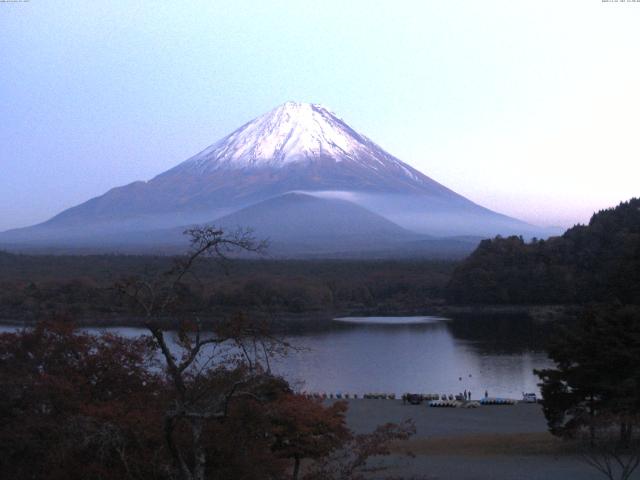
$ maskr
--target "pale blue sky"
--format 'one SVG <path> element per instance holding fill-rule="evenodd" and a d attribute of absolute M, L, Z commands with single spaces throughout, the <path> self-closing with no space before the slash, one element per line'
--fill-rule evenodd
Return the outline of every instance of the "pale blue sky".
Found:
<path fill-rule="evenodd" d="M 592 211 L 640 194 L 640 3 L 603 3 L 599 0 L 470 1 L 238 1 L 180 2 L 31 0 L 27 3 L 0 3 L 0 230 L 36 223 L 118 185 L 150 178 L 194 154 L 247 121 L 288 100 L 323 103 L 391 153 L 449 187 L 485 206 L 542 225 L 565 225 L 587 221 Z"/>

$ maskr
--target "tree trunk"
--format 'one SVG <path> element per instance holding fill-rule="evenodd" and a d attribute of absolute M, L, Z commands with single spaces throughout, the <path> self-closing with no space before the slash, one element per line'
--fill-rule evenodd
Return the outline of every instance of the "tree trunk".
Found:
<path fill-rule="evenodd" d="M 589 410 L 590 418 L 589 425 L 590 447 L 594 448 L 595 444 L 595 430 L 594 419 L 595 413 L 594 398 L 592 394 L 590 397 Z"/>
<path fill-rule="evenodd" d="M 174 461 L 175 467 L 178 473 L 178 477 L 187 480 L 191 480 L 192 476 L 188 466 L 184 460 L 173 439 L 174 424 L 174 420 L 171 416 L 166 416 L 164 422 L 164 428 L 165 440 Z"/>
<path fill-rule="evenodd" d="M 628 448 L 631 444 L 633 433 L 633 427 L 631 423 L 622 421 L 620 425 L 620 443 L 623 448 Z"/>
<path fill-rule="evenodd" d="M 300 459 L 297 455 L 296 457 L 295 455 L 294 460 L 293 479 L 294 480 L 298 480 L 300 465 Z"/>
<path fill-rule="evenodd" d="M 191 420 L 191 422 L 194 456 L 193 479 L 196 480 L 205 480 L 206 454 L 201 438 L 203 427 L 203 420 L 200 418 L 195 418 Z"/>

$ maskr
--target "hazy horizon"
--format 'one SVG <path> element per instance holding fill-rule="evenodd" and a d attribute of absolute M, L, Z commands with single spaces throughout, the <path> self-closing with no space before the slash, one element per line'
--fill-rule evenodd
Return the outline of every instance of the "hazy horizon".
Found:
<path fill-rule="evenodd" d="M 0 231 L 39 223 L 64 210 L 121 185 L 149 179 L 183 161 L 255 117 L 289 100 L 324 104 L 393 155 L 478 204 L 540 226 L 567 226 L 587 221 L 593 212 L 639 195 L 637 185 L 640 172 L 637 113 L 640 109 L 640 65 L 632 60 L 639 37 L 640 4 L 574 1 L 515 4 L 511 2 L 395 2 L 382 2 L 374 8 L 363 2 L 303 5 L 298 2 L 214 2 L 196 2 L 185 5 L 118 2 L 106 4 L 35 2 L 0 4 L 0 34 L 3 70 L 0 80 Z"/>

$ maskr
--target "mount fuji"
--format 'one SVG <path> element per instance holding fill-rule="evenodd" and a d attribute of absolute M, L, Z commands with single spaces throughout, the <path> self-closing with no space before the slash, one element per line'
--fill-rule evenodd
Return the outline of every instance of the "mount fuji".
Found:
<path fill-rule="evenodd" d="M 69 209 L 38 225 L 0 233 L 0 245 L 67 248 L 120 249 L 181 245 L 180 235 L 170 234 L 187 225 L 206 222 L 226 226 L 239 225 L 255 229 L 257 237 L 263 234 L 277 238 L 277 252 L 304 254 L 334 251 L 369 251 L 415 249 L 417 245 L 443 245 L 442 237 L 492 236 L 498 234 L 540 235 L 539 229 L 476 204 L 435 181 L 387 152 L 321 105 L 288 102 L 251 121 L 182 163 L 146 182 L 140 181 L 116 188 Z"/>

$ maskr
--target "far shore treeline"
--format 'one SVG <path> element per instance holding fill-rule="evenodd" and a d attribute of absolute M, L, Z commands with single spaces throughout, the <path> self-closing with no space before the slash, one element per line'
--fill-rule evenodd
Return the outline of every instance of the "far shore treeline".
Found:
<path fill-rule="evenodd" d="M 442 303 L 447 283 L 456 264 L 452 261 L 426 260 L 233 260 L 227 271 L 212 259 L 202 258 L 194 268 L 194 274 L 185 280 L 176 309 L 186 314 L 196 313 L 206 319 L 209 311 L 217 316 L 241 310 L 245 312 L 295 318 L 300 316 L 320 318 L 332 315 L 361 313 L 390 314 L 423 314 L 426 309 Z M 76 256 L 44 256 L 16 255 L 0 252 L 0 321 L 33 321 L 51 314 L 68 314 L 81 323 L 135 323 L 130 310 L 112 286 L 124 277 L 165 270 L 174 262 L 174 258 L 116 255 Z"/>
<path fill-rule="evenodd" d="M 333 315 L 366 314 L 387 315 L 426 314 L 446 305 L 573 305 L 616 302 L 627 304 L 640 304 L 640 199 L 633 199 L 616 207 L 594 214 L 588 225 L 576 225 L 561 236 L 527 242 L 520 237 L 497 238 L 483 241 L 466 260 L 338 260 L 324 259 L 302 260 L 234 260 L 228 272 L 213 259 L 200 259 L 191 277 L 185 280 L 177 310 L 187 314 L 200 314 L 206 319 L 208 311 L 221 315 L 239 310 L 288 318 L 329 318 Z M 0 322 L 33 322 L 48 315 L 67 314 L 80 323 L 109 324 L 135 323 L 134 315 L 112 286 L 127 276 L 147 274 L 165 269 L 175 261 L 173 257 L 121 255 L 22 255 L 0 251 Z"/>

